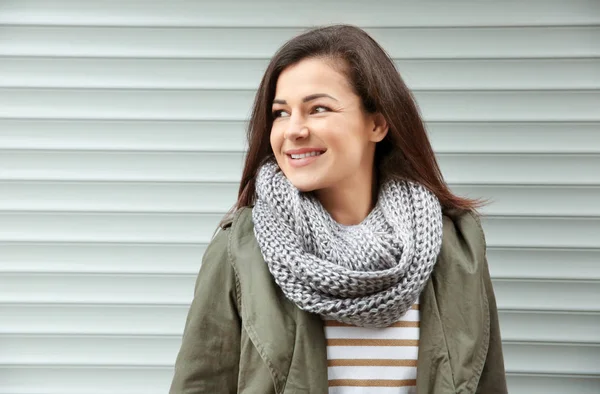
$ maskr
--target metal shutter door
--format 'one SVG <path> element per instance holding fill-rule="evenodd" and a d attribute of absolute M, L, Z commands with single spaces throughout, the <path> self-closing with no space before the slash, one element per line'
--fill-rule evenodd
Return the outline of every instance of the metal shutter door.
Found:
<path fill-rule="evenodd" d="M 256 87 L 269 58 L 282 42 L 310 25 L 339 22 L 363 25 L 391 53 L 421 106 L 445 176 L 458 193 L 492 198 L 484 222 L 498 303 L 511 393 L 597 393 L 600 386 L 600 9 L 598 1 L 579 1 L 438 3 L 346 1 L 342 2 L 198 1 L 145 2 L 133 1 L 5 0 L 0 2 L 0 394 L 121 394 L 166 392 L 201 256 L 221 216 L 234 201 L 243 158 L 244 128 Z"/>

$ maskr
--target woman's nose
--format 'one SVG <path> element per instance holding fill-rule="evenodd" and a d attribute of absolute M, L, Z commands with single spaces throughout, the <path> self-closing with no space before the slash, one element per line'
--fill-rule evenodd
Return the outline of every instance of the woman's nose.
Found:
<path fill-rule="evenodd" d="M 308 137 L 309 133 L 308 127 L 304 123 L 296 122 L 290 122 L 286 131 L 284 135 L 285 139 L 294 140 Z"/>

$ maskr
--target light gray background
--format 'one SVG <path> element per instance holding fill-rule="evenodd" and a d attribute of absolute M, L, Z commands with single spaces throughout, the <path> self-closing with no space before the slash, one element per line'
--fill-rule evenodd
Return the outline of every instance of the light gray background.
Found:
<path fill-rule="evenodd" d="M 499 305 L 510 393 L 599 393 L 600 377 L 600 9 L 598 0 L 438 2 L 370 1 L 86 1 L 0 0 L 0 394 L 165 394 L 202 254 L 221 216 L 234 203 L 244 150 L 244 126 L 261 73 L 277 46 L 307 26 L 341 21 L 366 27 L 397 61 L 400 71 L 418 99 L 444 174 L 456 193 L 492 198 L 495 202 L 484 209 L 489 258 Z"/>

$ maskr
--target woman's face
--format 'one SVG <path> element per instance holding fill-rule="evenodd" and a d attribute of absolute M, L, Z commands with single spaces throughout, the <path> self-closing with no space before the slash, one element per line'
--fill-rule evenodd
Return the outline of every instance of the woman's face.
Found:
<path fill-rule="evenodd" d="M 306 59 L 285 69 L 279 76 L 272 108 L 274 115 L 274 120 L 270 136 L 270 143 L 279 167 L 295 187 L 304 192 L 348 186 L 358 181 L 370 182 L 372 179 L 375 145 L 385 137 L 387 126 L 380 116 L 366 113 L 361 104 L 360 97 L 354 93 L 345 76 L 322 59 Z"/>

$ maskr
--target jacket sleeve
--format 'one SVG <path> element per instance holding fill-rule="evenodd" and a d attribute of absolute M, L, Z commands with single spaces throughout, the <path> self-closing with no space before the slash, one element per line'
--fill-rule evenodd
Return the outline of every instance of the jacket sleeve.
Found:
<path fill-rule="evenodd" d="M 241 323 L 238 307 L 239 303 L 236 287 L 236 277 L 228 257 L 227 247 L 229 230 L 221 230 L 210 243 L 204 255 L 199 273 L 196 281 L 194 297 L 186 320 L 181 347 L 176 360 L 174 375 L 169 394 L 193 394 L 208 393 L 213 394 L 237 392 L 238 367 L 239 363 Z"/>
<path fill-rule="evenodd" d="M 483 279 L 485 284 L 489 306 L 490 322 L 490 336 L 487 355 L 483 370 L 479 382 L 476 393 L 483 394 L 505 394 L 508 392 L 506 382 L 506 377 L 503 354 L 497 307 L 488 265 L 487 258 L 484 260 Z"/>

